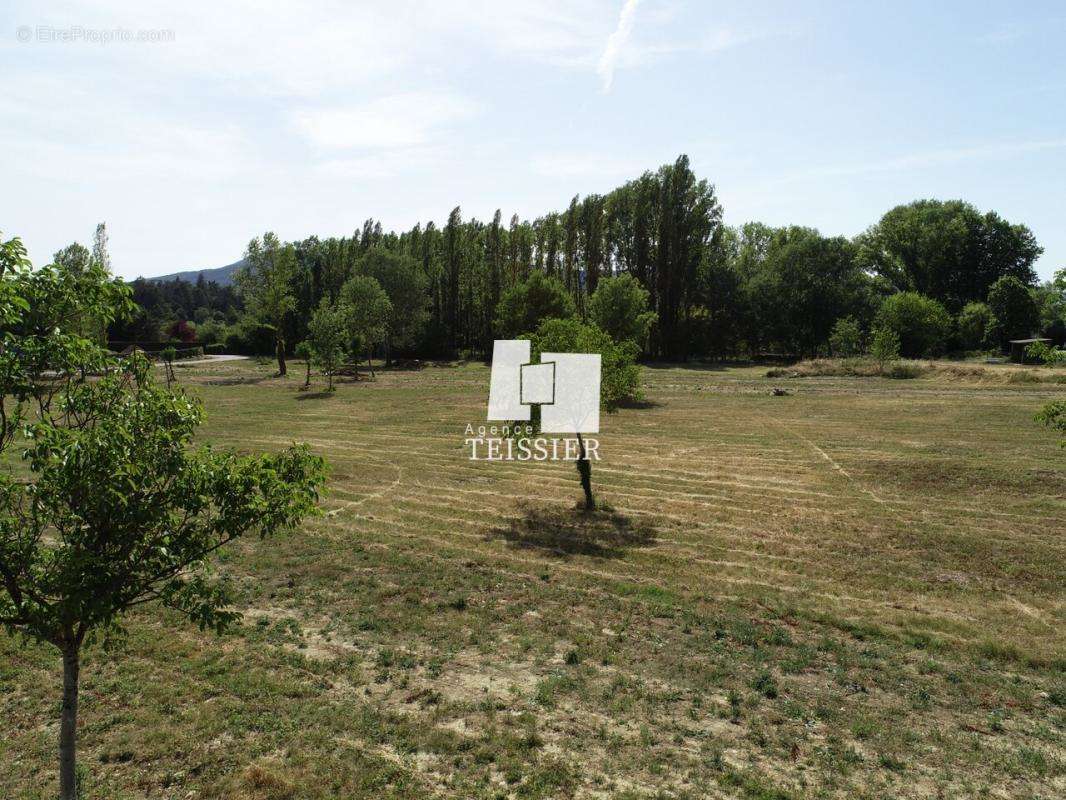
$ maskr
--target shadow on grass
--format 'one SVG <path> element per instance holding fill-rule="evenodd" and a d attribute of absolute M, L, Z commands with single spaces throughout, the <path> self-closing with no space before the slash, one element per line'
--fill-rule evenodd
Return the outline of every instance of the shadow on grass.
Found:
<path fill-rule="evenodd" d="M 640 399 L 625 399 L 620 402 L 618 407 L 628 409 L 650 409 L 663 407 L 665 404 L 659 401 L 653 400 L 646 398 Z"/>
<path fill-rule="evenodd" d="M 228 378 L 211 379 L 204 382 L 206 385 L 217 386 L 229 386 L 247 384 L 258 384 L 264 381 L 279 377 L 275 373 L 274 375 L 253 377 L 243 376 Z"/>
<path fill-rule="evenodd" d="M 318 400 L 330 398 L 336 396 L 336 392 L 320 391 L 316 392 L 307 392 L 298 394 L 295 399 L 299 401 L 312 400 Z"/>
<path fill-rule="evenodd" d="M 525 503 L 519 506 L 522 513 L 519 518 L 511 520 L 508 526 L 495 529 L 488 534 L 488 539 L 501 539 L 518 548 L 539 550 L 549 554 L 564 557 L 577 554 L 608 558 L 622 558 L 628 549 L 651 546 L 656 542 L 655 529 L 646 523 L 634 520 L 609 508 L 601 508 L 591 512 L 585 511 L 581 505 L 569 508 L 541 508 Z"/>

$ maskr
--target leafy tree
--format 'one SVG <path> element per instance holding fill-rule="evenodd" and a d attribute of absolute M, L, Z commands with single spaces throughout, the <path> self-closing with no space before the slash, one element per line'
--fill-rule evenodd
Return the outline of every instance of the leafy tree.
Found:
<path fill-rule="evenodd" d="M 589 316 L 591 321 L 610 336 L 615 342 L 632 341 L 641 347 L 645 346 L 648 336 L 658 315 L 648 309 L 649 292 L 631 275 L 623 274 L 616 277 L 603 278 L 589 301 Z"/>
<path fill-rule="evenodd" d="M 913 358 L 939 354 L 945 349 L 948 336 L 951 330 L 951 318 L 943 305 L 933 299 L 914 292 L 900 292 L 885 299 L 876 317 L 878 327 L 889 328 L 898 336 L 901 354 L 906 357 Z"/>
<path fill-rule="evenodd" d="M 853 317 L 848 316 L 837 320 L 829 339 L 830 350 L 834 356 L 848 358 L 860 354 L 862 347 L 862 332 L 858 321 Z"/>
<path fill-rule="evenodd" d="M 384 340 L 387 365 L 391 361 L 394 348 L 406 348 L 413 345 L 427 321 L 427 295 L 428 280 L 420 265 L 414 258 L 376 246 L 360 258 L 356 266 L 359 273 L 374 278 L 385 292 L 391 305 L 391 311 Z"/>
<path fill-rule="evenodd" d="M 989 337 L 995 326 L 995 319 L 989 306 L 981 302 L 972 302 L 966 304 L 958 314 L 956 326 L 959 342 L 964 350 L 978 350 L 988 345 Z"/>
<path fill-rule="evenodd" d="M 900 354 L 900 340 L 898 334 L 891 328 L 882 326 L 875 328 L 871 335 L 870 348 L 870 354 L 877 362 L 882 373 L 886 364 L 898 358 Z"/>
<path fill-rule="evenodd" d="M 576 313 L 575 304 L 561 281 L 533 271 L 526 280 L 518 283 L 505 291 L 497 308 L 495 325 L 498 335 L 504 338 L 512 338 L 535 331 L 544 320 L 573 318 Z"/>
<path fill-rule="evenodd" d="M 552 318 L 542 322 L 531 339 L 534 358 L 538 361 L 542 352 L 600 353 L 601 359 L 600 407 L 604 412 L 614 412 L 624 401 L 639 399 L 641 395 L 640 373 L 635 361 L 637 347 L 631 340 L 617 343 L 604 331 L 593 325 L 584 324 L 575 319 Z M 577 434 L 581 455 L 576 464 L 584 493 L 586 510 L 596 509 L 591 484 L 591 466 L 582 436 Z"/>
<path fill-rule="evenodd" d="M 754 257 L 748 289 L 756 320 L 764 336 L 787 352 L 813 356 L 826 343 L 835 320 L 844 316 L 861 314 L 867 278 L 855 264 L 852 244 L 842 237 L 825 238 L 812 228 L 792 227 L 772 230 L 768 239 L 756 245 L 765 248 Z"/>
<path fill-rule="evenodd" d="M 1050 428 L 1063 434 L 1063 438 L 1060 443 L 1062 447 L 1066 447 L 1066 401 L 1054 401 L 1044 406 L 1036 416 L 1036 420 L 1043 423 Z"/>
<path fill-rule="evenodd" d="M 302 389 L 306 389 L 310 387 L 311 381 L 311 372 L 313 352 L 310 341 L 306 339 L 297 344 L 293 351 L 296 357 L 304 360 L 306 369 L 305 378 L 305 382 Z"/>
<path fill-rule="evenodd" d="M 245 266 L 240 269 L 235 276 L 238 289 L 249 312 L 254 318 L 273 326 L 275 339 L 275 349 L 280 376 L 287 373 L 285 358 L 286 352 L 285 332 L 287 316 L 296 308 L 296 299 L 293 290 L 292 283 L 297 267 L 294 249 L 292 245 L 282 243 L 274 233 L 268 232 L 260 239 L 252 239 L 245 252 Z"/>
<path fill-rule="evenodd" d="M 340 302 L 347 307 L 350 337 L 357 342 L 357 346 L 365 350 L 372 372 L 372 362 L 373 348 L 385 339 L 393 312 L 391 302 L 379 283 L 371 276 L 357 275 L 345 283 L 340 292 Z"/>
<path fill-rule="evenodd" d="M 1001 346 L 1012 339 L 1029 337 L 1039 327 L 1039 310 L 1027 286 L 1013 276 L 1005 276 L 996 281 L 988 291 L 988 304 L 996 321 Z"/>
<path fill-rule="evenodd" d="M 312 316 L 308 327 L 309 337 L 308 341 L 310 354 L 308 362 L 306 384 L 310 384 L 310 365 L 312 361 L 328 378 L 328 391 L 334 391 L 333 378 L 340 369 L 348 355 L 348 349 L 352 339 L 351 328 L 351 308 L 324 299 Z"/>
<path fill-rule="evenodd" d="M 243 457 L 192 446 L 192 436 L 203 415 L 199 404 L 183 394 L 159 388 L 152 379 L 150 362 L 140 354 L 118 363 L 88 339 L 63 331 L 58 321 L 83 316 L 109 321 L 130 310 L 129 291 L 95 263 L 82 272 L 54 266 L 30 272 L 21 245 L 14 239 L 0 251 L 0 322 L 4 330 L 0 347 L 0 405 L 3 409 L 0 448 L 20 452 L 29 470 L 17 479 L 7 470 L 0 475 L 0 622 L 8 633 L 52 644 L 61 652 L 64 676 L 59 738 L 60 799 L 79 797 L 76 781 L 76 736 L 81 649 L 85 643 L 120 632 L 122 616 L 133 607 L 153 602 L 178 610 L 201 626 L 219 629 L 235 620 L 225 583 L 212 578 L 207 564 L 212 553 L 250 530 L 266 536 L 313 511 L 325 465 L 302 448 L 264 457 Z"/>
<path fill-rule="evenodd" d="M 983 300 L 994 282 L 1002 277 L 1013 276 L 1028 286 L 1036 280 L 1033 264 L 1043 251 L 1027 227 L 1005 221 L 994 212 L 982 214 L 970 204 L 962 201 L 921 200 L 889 210 L 878 223 L 861 237 L 860 258 L 862 265 L 888 278 L 897 290 L 915 292 L 929 296 L 956 310 L 967 302 Z"/>

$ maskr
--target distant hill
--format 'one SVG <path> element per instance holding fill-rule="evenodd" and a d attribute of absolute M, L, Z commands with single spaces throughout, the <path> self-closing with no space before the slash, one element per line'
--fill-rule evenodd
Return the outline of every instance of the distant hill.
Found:
<path fill-rule="evenodd" d="M 235 272 L 245 265 L 244 258 L 236 262 L 217 268 L 185 271 L 166 275 L 147 278 L 147 280 L 158 282 L 171 281 L 176 279 L 195 283 L 201 274 L 206 281 L 213 281 L 222 286 L 233 285 Z"/>

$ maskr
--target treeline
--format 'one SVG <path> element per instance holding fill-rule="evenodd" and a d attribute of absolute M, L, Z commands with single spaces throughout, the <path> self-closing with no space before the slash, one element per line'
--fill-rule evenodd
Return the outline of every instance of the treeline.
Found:
<path fill-rule="evenodd" d="M 807 357 L 830 352 L 830 336 L 842 319 L 854 324 L 864 338 L 875 328 L 892 327 L 900 338 L 904 355 L 917 356 L 1000 347 L 1008 339 L 1041 333 L 1059 342 L 1066 338 L 1066 281 L 1037 285 L 1033 264 L 1042 252 L 1030 229 L 960 201 L 924 200 L 892 209 L 856 238 L 827 237 L 808 227 L 775 228 L 755 222 L 734 229 L 722 224 L 722 208 L 710 183 L 695 176 L 685 155 L 673 162 L 604 194 L 573 198 L 566 207 L 529 221 L 496 213 L 491 220 L 464 219 L 460 207 L 454 208 L 441 228 L 432 222 L 396 233 L 370 218 L 350 236 L 271 244 L 271 259 L 284 258 L 284 289 L 293 299 L 280 315 L 255 312 L 245 293 L 247 313 L 241 311 L 239 294 L 203 291 L 204 303 L 191 310 L 177 288 L 160 288 L 174 314 L 180 307 L 198 326 L 200 341 L 217 340 L 234 349 L 268 347 L 270 329 L 287 350 L 306 338 L 312 314 L 324 303 L 337 302 L 343 286 L 360 274 L 378 282 L 390 301 L 391 315 L 380 349 L 385 355 L 482 357 L 490 352 L 492 340 L 501 334 L 501 300 L 535 275 L 559 282 L 571 299 L 576 316 L 588 320 L 590 300 L 604 278 L 628 273 L 644 288 L 655 321 L 642 344 L 646 357 L 668 359 L 745 357 L 762 353 Z M 263 252 L 265 239 L 252 242 L 246 259 Z M 175 320 L 157 319 L 161 329 Z"/>

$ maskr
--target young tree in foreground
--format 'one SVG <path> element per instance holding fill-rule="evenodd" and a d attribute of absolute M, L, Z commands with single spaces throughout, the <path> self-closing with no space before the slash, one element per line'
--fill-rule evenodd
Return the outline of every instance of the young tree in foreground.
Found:
<path fill-rule="evenodd" d="M 308 327 L 310 359 L 309 364 L 313 362 L 328 377 L 328 391 L 334 391 L 333 378 L 342 366 L 348 354 L 348 348 L 351 338 L 349 327 L 350 309 L 324 300 L 313 314 Z M 310 365 L 308 367 L 308 384 L 310 380 Z"/>
<path fill-rule="evenodd" d="M 292 280 L 298 270 L 294 248 L 290 245 L 281 243 L 276 235 L 268 232 L 261 239 L 254 239 L 249 243 L 245 255 L 246 265 L 235 276 L 237 287 L 252 317 L 273 326 L 274 331 L 276 356 L 280 375 L 287 374 L 286 360 L 285 324 L 288 314 L 296 309 L 296 300 L 292 288 Z"/>
<path fill-rule="evenodd" d="M 641 394 L 639 369 L 635 363 L 637 348 L 630 340 L 617 345 L 609 335 L 594 325 L 587 325 L 573 319 L 550 319 L 543 322 L 532 337 L 533 359 L 539 361 L 541 352 L 600 353 L 601 360 L 600 407 L 605 412 L 614 412 L 624 401 L 640 399 Z M 576 464 L 585 498 L 585 509 L 592 512 L 596 506 L 591 484 L 591 465 L 582 436 L 577 434 L 581 455 Z"/>
<path fill-rule="evenodd" d="M 97 268 L 75 277 L 51 266 L 30 273 L 22 251 L 8 243 L 0 257 L 0 322 L 5 331 L 0 342 L 0 400 L 4 409 L 1 445 L 6 449 L 17 441 L 30 470 L 27 477 L 0 472 L 0 622 L 8 632 L 54 645 L 62 655 L 63 683 L 59 740 L 60 800 L 77 798 L 75 753 L 81 650 L 86 642 L 118 632 L 122 615 L 136 606 L 154 602 L 178 610 L 204 628 L 220 629 L 237 618 L 223 583 L 209 577 L 208 559 L 217 549 L 252 530 L 265 537 L 313 512 L 324 476 L 324 463 L 301 446 L 270 456 L 244 457 L 191 446 L 192 436 L 203 415 L 198 402 L 155 385 L 149 360 L 137 354 L 125 363 L 112 361 L 87 339 L 39 324 L 42 307 L 51 318 L 91 314 L 107 320 L 128 306 L 128 291 Z M 95 370 L 100 378 L 80 377 Z"/>

